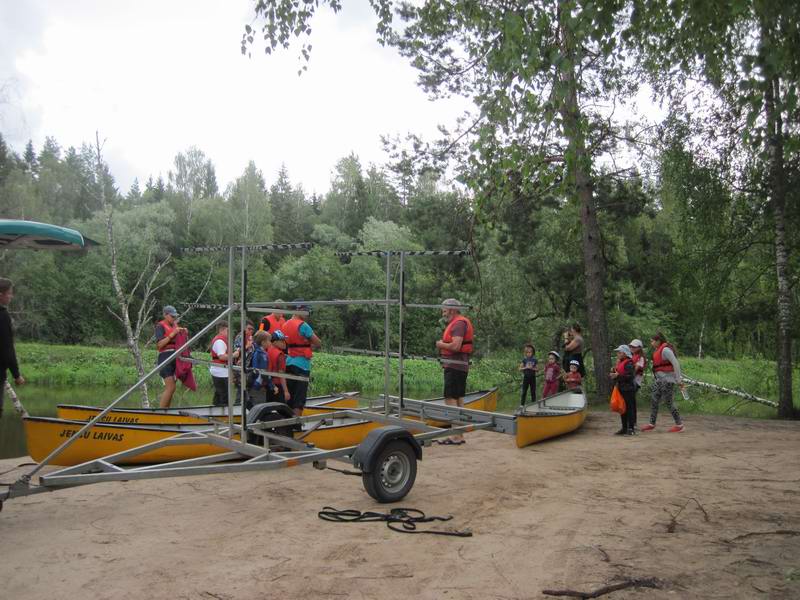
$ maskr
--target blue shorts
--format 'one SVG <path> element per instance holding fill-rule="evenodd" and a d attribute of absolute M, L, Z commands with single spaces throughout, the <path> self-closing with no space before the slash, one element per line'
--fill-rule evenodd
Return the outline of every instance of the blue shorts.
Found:
<path fill-rule="evenodd" d="M 165 379 L 169 377 L 175 377 L 176 361 L 172 361 L 172 362 L 162 367 L 159 371 L 159 376 Z M 160 365 L 168 359 L 174 354 L 174 351 L 170 350 L 171 351 L 159 352 L 157 361 L 157 365 Z"/>

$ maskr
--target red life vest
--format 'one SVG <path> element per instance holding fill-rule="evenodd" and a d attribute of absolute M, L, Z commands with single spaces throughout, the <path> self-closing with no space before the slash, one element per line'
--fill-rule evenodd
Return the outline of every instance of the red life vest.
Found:
<path fill-rule="evenodd" d="M 284 351 L 275 346 L 271 346 L 267 349 L 269 364 L 269 370 L 273 372 L 284 372 L 286 367 L 286 355 Z M 284 379 L 273 375 L 272 379 L 275 385 L 282 385 Z"/>
<path fill-rule="evenodd" d="M 625 375 L 625 368 L 627 363 L 633 363 L 632 359 L 626 357 L 626 358 L 618 361 L 616 365 L 616 371 L 620 377 Z"/>
<path fill-rule="evenodd" d="M 653 372 L 674 372 L 674 368 L 670 362 L 662 358 L 663 349 L 668 346 L 674 353 L 675 351 L 673 347 L 664 341 L 656 350 L 653 354 L 652 360 L 653 364 Z"/>
<path fill-rule="evenodd" d="M 227 359 L 220 359 L 213 349 L 214 344 L 219 340 L 224 342 L 226 346 L 226 353 L 227 351 L 227 333 L 223 334 L 220 334 L 213 338 L 211 342 L 210 352 L 211 356 L 212 362 L 219 364 L 223 364 L 227 365 Z"/>
<path fill-rule="evenodd" d="M 162 326 L 164 330 L 165 337 L 169 337 L 172 331 L 176 329 L 177 325 L 174 326 L 169 324 L 166 320 L 161 320 L 158 324 Z M 164 352 L 170 350 L 175 350 L 176 348 L 173 338 L 164 346 L 158 352 Z"/>
<path fill-rule="evenodd" d="M 277 330 L 281 330 L 286 321 L 283 317 L 277 317 L 272 314 L 270 314 L 263 317 L 261 321 L 259 326 L 259 330 L 267 331 L 271 333 L 275 332 Z"/>
<path fill-rule="evenodd" d="M 471 321 L 466 317 L 459 315 L 452 319 L 445 329 L 442 338 L 445 343 L 450 343 L 453 339 L 452 332 L 456 324 L 460 321 L 466 322 L 466 332 L 463 338 L 460 353 L 471 354 L 473 350 L 473 338 L 474 330 Z M 449 350 L 441 349 L 440 352 L 442 356 L 451 356 L 455 354 L 455 352 Z"/>
<path fill-rule="evenodd" d="M 312 358 L 313 354 L 310 341 L 299 333 L 299 329 L 305 321 L 297 317 L 293 317 L 282 326 L 282 331 L 286 337 L 287 351 L 288 356 L 293 357 L 303 357 L 308 359 Z"/>

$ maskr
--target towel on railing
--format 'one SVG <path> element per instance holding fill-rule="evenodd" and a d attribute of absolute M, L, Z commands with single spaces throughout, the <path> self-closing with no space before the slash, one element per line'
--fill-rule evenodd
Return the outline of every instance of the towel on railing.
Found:
<path fill-rule="evenodd" d="M 196 382 L 194 378 L 192 369 L 193 367 L 192 363 L 182 360 L 180 357 L 191 358 L 190 350 L 187 346 L 180 354 L 176 361 L 176 368 L 175 373 L 176 379 L 180 381 L 184 386 L 195 392 L 197 388 Z M 188 340 L 188 332 L 181 331 L 175 335 L 175 344 L 178 348 L 184 345 Z"/>

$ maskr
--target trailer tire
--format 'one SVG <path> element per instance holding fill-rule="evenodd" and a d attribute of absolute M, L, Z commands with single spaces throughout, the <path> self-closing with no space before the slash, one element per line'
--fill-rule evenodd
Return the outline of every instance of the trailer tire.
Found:
<path fill-rule="evenodd" d="M 362 473 L 362 481 L 366 491 L 373 498 L 380 503 L 390 503 L 402 500 L 412 488 L 416 479 L 417 467 L 417 458 L 414 448 L 406 441 L 402 439 L 395 439 L 384 446 L 380 451 L 374 467 L 369 473 Z"/>

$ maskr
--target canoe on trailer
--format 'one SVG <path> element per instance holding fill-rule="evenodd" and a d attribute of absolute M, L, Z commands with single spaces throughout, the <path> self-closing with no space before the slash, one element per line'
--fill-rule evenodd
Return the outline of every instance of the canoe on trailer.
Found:
<path fill-rule="evenodd" d="M 209 419 L 227 421 L 227 406 L 210 406 L 180 407 L 162 409 L 126 408 L 112 409 L 100 422 L 137 425 L 160 424 L 206 424 Z M 357 408 L 358 402 L 358 392 L 327 395 L 308 398 L 303 414 L 305 416 L 329 411 L 330 409 Z M 65 404 L 60 404 L 57 408 L 57 418 L 66 420 L 87 421 L 93 418 L 104 409 L 99 407 Z M 235 405 L 234 410 L 234 422 L 239 422 L 241 417 L 241 405 Z"/>
<path fill-rule="evenodd" d="M 571 432 L 581 427 L 585 420 L 587 412 L 587 403 L 585 394 L 581 392 L 566 391 L 552 396 L 526 407 L 516 414 L 516 443 L 519 448 L 541 441 Z"/>
<path fill-rule="evenodd" d="M 213 425 L 207 422 L 188 424 L 159 424 L 137 425 L 110 423 L 98 423 L 83 434 L 81 438 L 52 460 L 53 465 L 71 466 L 169 438 L 181 434 L 212 431 Z M 303 430 L 294 433 L 294 437 L 322 449 L 336 449 L 359 444 L 371 430 L 383 425 L 377 422 L 332 414 L 319 426 L 313 429 L 313 424 L 303 424 Z M 28 452 L 34 461 L 40 462 L 62 443 L 85 425 L 87 421 L 75 421 L 44 417 L 27 417 L 23 419 Z M 147 464 L 201 457 L 228 451 L 207 443 L 172 445 L 150 451 L 119 462 L 119 464 Z"/>
<path fill-rule="evenodd" d="M 495 387 L 488 390 L 483 390 L 469 393 L 464 396 L 464 408 L 489 412 L 496 412 L 498 397 L 498 388 Z M 426 419 L 426 424 L 436 427 L 449 427 L 450 423 Z M 444 397 L 441 397 L 423 401 L 429 403 L 441 405 L 446 405 Z M 397 401 L 398 397 L 390 396 L 391 401 Z M 410 416 L 405 418 L 416 419 Z"/>

